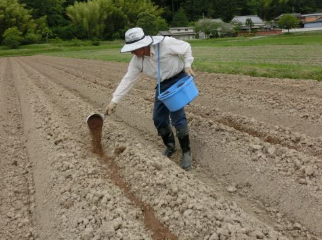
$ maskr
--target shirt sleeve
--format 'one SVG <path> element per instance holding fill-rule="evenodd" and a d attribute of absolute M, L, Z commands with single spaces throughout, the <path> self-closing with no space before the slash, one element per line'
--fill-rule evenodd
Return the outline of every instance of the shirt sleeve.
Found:
<path fill-rule="evenodd" d="M 194 60 L 194 58 L 192 55 L 191 45 L 187 42 L 173 38 L 174 37 L 170 37 L 168 38 L 167 39 L 167 43 L 166 43 L 169 48 L 170 52 L 171 53 L 176 55 L 183 56 L 184 62 L 185 67 L 190 67 L 191 69 L 191 66 Z"/>
<path fill-rule="evenodd" d="M 113 94 L 112 102 L 117 103 L 129 92 L 135 83 L 139 78 L 141 71 L 137 65 L 137 61 L 138 62 L 136 55 L 135 57 L 134 55 L 129 65 L 127 73 L 125 75 L 121 81 Z"/>

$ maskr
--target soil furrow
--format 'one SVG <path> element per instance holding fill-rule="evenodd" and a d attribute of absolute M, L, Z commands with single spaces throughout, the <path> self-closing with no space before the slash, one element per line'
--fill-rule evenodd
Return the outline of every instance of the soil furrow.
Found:
<path fill-rule="evenodd" d="M 305 152 L 305 153 L 313 156 L 320 157 L 322 153 L 321 146 L 319 139 L 310 138 L 297 132 L 293 132 L 293 133 L 288 130 L 290 128 L 285 128 L 275 125 L 276 126 L 269 125 L 265 127 L 262 122 L 260 126 L 255 122 L 244 117 L 235 116 L 231 114 L 225 113 L 218 111 L 202 108 L 203 114 L 208 115 L 208 117 L 226 125 L 233 127 L 238 130 L 245 132 L 254 136 L 262 138 L 267 142 L 274 144 L 279 144 L 285 147 L 296 150 Z M 153 101 L 153 96 L 148 96 L 143 91 L 139 90 L 134 90 L 136 95 L 147 96 L 143 99 L 146 101 Z M 196 111 L 192 111 L 195 113 L 199 111 L 200 113 L 200 108 L 196 106 Z M 215 114 L 212 112 L 216 112 Z M 271 129 L 275 129 L 272 131 Z"/>
<path fill-rule="evenodd" d="M 209 173 L 215 177 L 208 179 L 208 183 L 220 180 L 225 189 L 233 189 L 232 195 L 236 194 L 245 197 L 254 202 L 260 201 L 263 205 L 280 224 L 277 224 L 278 229 L 284 229 L 283 224 L 284 220 L 289 226 L 288 220 L 294 223 L 300 222 L 307 227 L 313 232 L 319 231 L 321 214 L 315 210 L 321 207 L 321 191 L 319 187 L 319 178 L 312 176 L 306 176 L 304 168 L 298 171 L 298 176 L 293 173 L 297 168 L 292 159 L 296 161 L 299 156 L 298 153 L 285 149 L 285 160 L 275 156 L 271 156 L 266 152 L 272 145 L 261 142 L 257 139 L 235 131 L 229 127 L 211 122 L 194 115 L 188 114 L 191 124 L 192 144 L 194 159 L 206 170 L 196 169 L 204 173 L 196 173 L 197 176 Z M 130 125 L 143 131 L 149 131 L 150 134 L 155 134 L 152 128 L 147 128 L 148 116 L 143 117 L 143 113 L 139 113 L 137 107 L 126 107 L 122 106 L 123 110 L 117 112 L 117 116 Z M 300 232 L 299 229 L 293 229 L 295 234 L 306 235 L 304 226 Z M 307 163 L 301 161 L 299 165 L 305 168 Z M 308 163 L 307 168 L 311 169 L 312 165 Z M 259 143 L 260 149 L 255 149 Z M 291 227 L 289 231 L 293 231 Z M 293 176 L 293 179 L 288 176 Z"/>
<path fill-rule="evenodd" d="M 38 200 L 36 206 L 42 222 L 41 239 L 57 239 L 57 235 L 63 239 L 90 239 L 94 238 L 99 239 L 115 237 L 119 238 L 150 239 L 149 233 L 145 231 L 140 219 L 142 212 L 135 208 L 117 187 L 111 181 L 106 174 L 107 169 L 100 164 L 97 158 L 90 153 L 86 143 L 82 139 L 89 134 L 83 120 L 77 113 L 77 120 L 71 128 L 68 116 L 64 115 L 66 108 L 60 103 L 66 101 L 73 103 L 77 102 L 74 96 L 56 89 L 53 84 L 49 89 L 52 93 L 48 94 L 48 88 L 43 86 L 49 83 L 47 79 L 36 73 L 24 72 L 18 64 L 15 69 L 19 69 L 24 78 L 19 80 L 28 90 L 27 94 L 32 97 L 26 101 L 34 107 L 32 118 L 37 126 L 37 137 L 41 138 L 41 142 L 37 141 L 36 137 L 32 138 L 33 147 L 43 146 L 42 153 L 46 158 L 45 162 L 34 156 L 35 166 L 42 169 L 42 173 L 38 171 L 34 175 L 38 184 Z M 71 114 L 79 111 L 90 112 L 90 106 L 80 102 L 70 109 Z M 43 173 L 51 172 L 49 180 L 44 179 Z M 79 126 L 78 131 L 74 131 L 75 126 Z M 48 216 L 48 211 L 52 212 Z M 41 87 L 37 86 L 42 83 Z"/>
<path fill-rule="evenodd" d="M 108 164 L 109 173 L 113 182 L 122 190 L 123 190 L 125 195 L 130 199 L 133 204 L 141 209 L 144 216 L 144 223 L 147 229 L 152 232 L 152 238 L 156 240 L 167 239 L 177 239 L 177 237 L 175 236 L 159 222 L 159 220 L 155 218 L 152 208 L 147 204 L 141 201 L 134 196 L 131 192 L 124 180 L 119 176 L 118 172 L 118 168 L 113 159 L 107 156 L 106 157 L 103 152 L 101 155 L 103 161 Z M 40 91 L 43 91 L 46 96 L 50 96 L 50 102 L 53 104 L 57 104 L 57 107 L 61 108 L 74 97 L 68 97 L 66 102 L 66 99 L 62 99 L 62 96 L 72 95 L 68 92 L 64 93 L 65 89 L 56 85 L 56 83 L 52 82 L 52 79 L 44 78 L 37 71 L 35 74 L 35 70 L 31 71 L 30 68 L 24 67 L 26 72 L 30 73 L 32 79 L 34 79 L 36 84 Z M 53 89 L 58 89 L 54 92 L 59 92 L 60 96 L 57 98 L 55 94 L 56 93 L 52 93 Z M 64 108 L 60 111 L 62 113 L 67 110 Z M 82 143 L 85 144 L 89 142 L 87 141 Z M 74 128 L 75 124 L 71 126 Z M 79 100 L 80 103 L 83 100 Z M 69 123 L 72 124 L 73 121 Z"/>
<path fill-rule="evenodd" d="M 57 79 L 59 78 L 54 78 Z"/>
<path fill-rule="evenodd" d="M 317 98 L 294 96 L 289 94 L 281 93 L 272 93 L 267 91 L 259 90 L 254 90 L 250 89 L 245 91 L 235 87 L 230 87 L 230 92 L 227 96 L 227 86 L 223 86 L 221 87 L 216 85 L 215 90 L 208 91 L 205 93 L 214 95 L 212 101 L 218 101 L 218 100 L 226 102 L 236 106 L 241 105 L 247 106 L 256 109 L 258 106 L 262 109 L 274 109 L 274 114 L 286 113 L 292 116 L 300 119 L 303 118 L 310 122 L 320 122 L 321 112 L 320 106 L 322 102 L 322 100 Z M 256 101 L 256 105 L 252 104 Z"/>
<path fill-rule="evenodd" d="M 144 206 L 135 207 L 129 199 L 132 195 L 141 202 L 151 206 L 158 220 L 180 239 L 320 239 L 322 235 L 321 229 L 322 215 L 322 174 L 320 113 L 322 113 L 320 83 L 310 81 L 304 82 L 218 74 L 198 73 L 196 80 L 201 95 L 187 108 L 194 161 L 194 166 L 189 173 L 179 168 L 180 151 L 170 160 L 161 156 L 162 145 L 151 120 L 155 82 L 143 75 L 134 88 L 117 107 L 116 113 L 104 120 L 102 143 L 103 150 L 117 163 L 118 173 L 113 166 L 102 162 L 99 157 L 90 153 L 90 136 L 84 120 L 89 113 L 103 108 L 126 70 L 126 64 L 111 63 L 96 61 L 37 56 L 15 58 L 11 63 L 15 71 L 7 75 L 15 81 L 21 101 L 24 124 L 30 126 L 24 136 L 28 138 L 27 150 L 33 166 L 35 189 L 35 210 L 39 221 L 37 231 L 41 239 L 52 239 L 56 235 L 66 239 L 104 239 L 108 236 L 118 239 L 145 239 L 154 234 L 145 230 L 143 222 Z M 111 172 L 121 177 L 118 181 L 126 183 L 128 190 L 120 191 L 111 178 Z M 0 61 L 0 69 L 8 67 Z M 123 192 L 128 191 L 128 199 Z"/>
<path fill-rule="evenodd" d="M 197 79 L 197 84 L 201 93 L 196 102 L 204 106 L 216 107 L 223 112 L 229 112 L 249 117 L 256 116 L 257 120 L 286 128 L 287 127 L 297 132 L 313 137 L 318 137 L 322 135 L 321 114 L 322 111 L 320 102 L 321 96 L 314 98 L 316 92 L 321 88 L 318 82 L 312 81 L 305 81 L 305 84 L 299 81 L 287 80 L 280 80 L 280 82 L 285 82 L 285 86 L 290 86 L 290 89 L 278 83 L 278 79 L 266 80 L 262 78 L 247 78 L 238 76 L 230 75 L 228 79 L 225 75 L 215 74 L 200 73 Z M 114 63 L 108 72 L 114 76 L 109 78 L 108 76 L 100 77 L 96 74 L 98 78 L 96 82 L 113 82 L 118 83 L 125 71 L 127 65 L 119 64 L 123 66 L 123 70 L 119 70 Z M 153 89 L 156 83 L 144 77 L 135 85 L 135 89 L 146 90 L 150 93 L 142 94 L 147 99 L 153 99 Z M 104 62 L 98 62 L 97 70 L 88 70 L 92 74 L 101 71 L 105 64 Z M 119 74 L 119 77 L 114 78 L 115 74 Z M 78 63 L 77 69 L 81 68 Z M 55 57 L 53 61 L 58 61 Z M 212 89 L 210 93 L 208 89 Z M 306 94 L 299 94 L 304 92 Z M 297 98 L 299 96 L 303 97 Z"/>
<path fill-rule="evenodd" d="M 0 235 L 2 240 L 11 239 L 34 239 L 37 235 L 34 227 L 37 223 L 34 214 L 34 192 L 35 192 L 33 180 L 33 166 L 26 150 L 26 140 L 25 133 L 28 129 L 24 125 L 18 95 L 13 81 L 12 74 L 13 69 L 10 58 L 4 60 L 0 61 L 0 71 L 2 74 L 0 77 L 0 108 L 1 112 L 0 119 L 0 153 L 1 157 L 0 168 L 0 186 L 1 190 L 0 197 Z"/>
<path fill-rule="evenodd" d="M 109 134 L 113 133 L 111 132 L 113 131 L 109 131 Z M 180 236 L 183 234 L 181 233 L 182 234 L 177 234 Z M 54 77 L 54 79 L 59 79 L 55 77 Z M 190 232 L 187 233 L 186 232 L 187 236 L 189 233 Z M 190 237 L 189 239 L 191 239 Z M 136 191 L 137 191 L 137 190 L 136 189 Z M 190 233 L 190 234 L 191 234 L 192 233 Z"/>
<path fill-rule="evenodd" d="M 275 175 L 282 179 L 289 176 L 293 176 L 296 183 L 300 188 L 304 189 L 302 195 L 303 197 L 306 196 L 306 187 L 300 184 L 308 185 L 313 188 L 313 192 L 319 191 L 319 171 L 315 171 L 315 167 L 318 167 L 319 165 L 318 159 L 312 161 L 317 161 L 316 163 L 314 162 L 310 163 L 311 159 L 305 157 L 300 158 L 297 152 L 293 152 L 287 149 L 280 149 L 278 146 L 274 149 L 270 149 L 271 145 L 270 144 L 266 145 L 263 142 L 262 144 L 257 142 L 256 138 L 248 140 L 246 136 L 246 142 L 247 146 L 249 146 L 249 150 L 245 152 L 250 151 L 252 156 L 247 156 L 249 162 L 237 164 L 242 169 L 239 174 L 235 174 L 236 170 L 232 169 L 233 174 L 225 174 L 228 176 L 223 175 L 227 182 L 232 184 L 236 184 L 236 182 L 243 181 L 240 185 L 244 189 L 240 192 L 248 192 L 247 188 L 255 188 L 247 186 L 256 184 L 256 178 L 251 179 L 251 185 L 247 180 L 243 180 L 244 176 L 252 175 L 252 167 L 254 161 L 255 159 L 258 165 L 262 164 L 262 160 L 266 161 L 270 161 L 269 159 L 274 159 L 276 165 L 270 166 L 268 164 L 267 169 L 260 170 L 259 168 L 256 168 L 259 172 L 256 174 L 261 175 L 260 171 L 270 171 L 263 180 L 262 182 L 269 181 L 269 179 Z M 281 213 L 291 212 L 293 214 L 286 216 L 290 219 L 293 219 L 299 217 L 303 219 L 306 216 L 311 214 L 319 219 L 319 213 L 314 213 L 314 209 L 305 215 L 301 216 L 303 213 L 298 214 L 295 218 L 293 212 L 294 211 L 279 205 L 281 204 L 277 199 L 281 198 L 281 194 L 285 195 L 287 201 L 294 201 L 290 199 L 294 197 L 286 197 L 289 192 L 286 194 L 284 194 L 285 190 L 278 191 L 278 193 L 273 196 L 269 192 L 265 193 L 261 188 L 256 189 L 252 189 L 252 196 L 259 199 L 266 204 L 270 208 L 276 208 L 282 210 Z M 119 113 L 124 121 L 128 122 L 127 119 L 131 119 L 130 125 L 143 129 L 152 124 L 148 124 L 149 120 L 148 118 L 142 121 L 142 117 L 139 113 L 137 119 L 133 111 L 141 110 L 141 114 L 148 114 L 151 110 L 152 105 L 146 106 L 136 101 L 132 101 L 130 105 L 134 104 L 135 110 L 131 107 L 125 111 Z M 223 158 L 230 158 L 232 157 L 226 153 L 231 151 L 230 146 L 228 146 L 226 151 L 224 147 L 224 149 L 208 150 L 214 148 L 201 141 L 200 146 L 208 146 L 200 148 L 196 155 L 196 159 L 201 162 L 201 164 L 211 171 L 215 170 L 210 166 L 208 166 L 208 161 L 202 161 L 199 159 L 203 159 L 203 151 L 209 152 L 209 154 L 213 155 L 217 154 L 217 150 Z M 219 160 L 219 170 L 216 169 L 217 174 L 221 174 L 222 170 L 227 173 L 232 166 L 226 165 L 230 163 L 220 162 Z M 303 199 L 304 198 L 298 198 L 298 203 L 291 205 L 295 208 L 302 205 Z M 315 201 L 316 197 L 312 194 L 312 202 L 308 201 L 304 205 L 304 207 L 308 207 Z M 199 135 L 206 139 L 210 139 L 205 134 L 201 128 Z M 132 94 L 136 97 L 128 97 L 127 101 L 139 97 L 135 91 Z M 283 158 L 279 158 L 276 153 L 278 149 L 280 152 L 281 150 Z M 205 122 L 205 119 L 201 118 L 200 121 L 196 115 L 197 122 Z M 312 228 L 312 223 L 311 223 L 311 231 L 318 228 L 319 224 Z M 296 191 L 290 190 L 292 196 L 296 193 Z M 245 138 L 242 133 L 242 135 L 235 138 Z M 229 129 L 227 135 L 232 135 Z M 306 175 L 307 173 L 311 174 L 313 168 L 313 175 Z M 289 180 L 284 181 L 287 186 Z M 209 128 L 211 125 L 207 125 L 205 129 Z M 235 137 L 230 141 L 234 143 Z M 237 157 L 240 153 L 235 151 Z M 232 161 L 235 162 L 237 160 L 237 163 L 240 161 L 236 159 Z M 221 142 L 217 143 L 220 148 Z M 132 112 L 129 114 L 125 114 L 125 112 Z M 254 146 L 259 148 L 261 149 L 254 149 Z M 305 164 L 308 160 L 310 164 Z M 244 146 L 246 143 L 240 143 Z M 225 115 L 222 114 L 223 120 Z M 274 181 L 271 185 L 276 184 Z M 195 106 L 198 110 L 198 105 Z M 213 140 L 214 144 L 217 141 Z M 213 158 L 210 155 L 209 159 Z M 246 195 L 243 193 L 241 193 L 241 195 Z M 142 124 L 138 124 L 139 121 Z M 216 132 L 212 134 L 216 135 Z M 269 156 L 273 153 L 273 156 Z M 285 161 L 280 159 L 284 159 L 285 157 Z M 267 204 L 270 202 L 271 200 L 271 204 Z M 314 220 L 311 222 L 317 222 Z M 249 169 L 248 165 L 251 166 Z M 243 187 L 245 184 L 246 188 Z M 193 107 L 196 105 L 191 105 Z M 224 141 L 229 141 L 225 139 Z M 276 144 L 274 142 L 273 146 Z M 244 147 L 239 147 L 242 149 Z M 209 118 L 211 119 L 211 115 Z M 302 220 L 299 222 L 303 222 Z"/>
<path fill-rule="evenodd" d="M 198 105 L 196 106 L 191 106 L 191 112 L 196 115 L 200 115 L 202 118 L 214 121 L 235 129 L 238 131 L 246 133 L 254 137 L 260 138 L 265 142 L 275 145 L 280 145 L 287 148 L 296 150 L 304 153 L 309 156 L 313 156 L 315 157 L 322 158 L 322 145 L 321 147 L 322 138 L 312 138 L 298 132 L 292 132 L 290 128 L 286 128 L 276 125 L 274 126 L 267 123 L 257 121 L 255 118 L 250 119 L 246 117 L 236 115 L 229 113 L 224 113 L 215 108 L 204 108 Z"/>
<path fill-rule="evenodd" d="M 253 77 L 238 75 L 232 75 L 216 74 L 199 72 L 198 77 L 205 79 L 211 79 L 211 81 L 206 80 L 204 83 L 211 87 L 215 87 L 219 86 L 228 88 L 240 89 L 248 91 L 266 91 L 277 94 L 282 94 L 280 93 L 289 94 L 292 96 L 300 96 L 305 97 L 309 96 L 321 99 L 322 97 L 321 88 L 320 84 L 316 81 L 311 80 L 299 81 L 301 80 L 280 79 L 257 77 Z"/>

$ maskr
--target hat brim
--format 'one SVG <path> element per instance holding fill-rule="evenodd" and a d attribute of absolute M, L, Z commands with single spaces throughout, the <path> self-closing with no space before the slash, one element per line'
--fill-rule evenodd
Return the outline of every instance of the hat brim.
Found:
<path fill-rule="evenodd" d="M 121 50 L 121 53 L 130 52 L 144 47 L 157 44 L 161 42 L 164 38 L 163 36 L 144 36 L 146 37 L 141 40 L 140 41 L 128 44 L 125 44 Z"/>

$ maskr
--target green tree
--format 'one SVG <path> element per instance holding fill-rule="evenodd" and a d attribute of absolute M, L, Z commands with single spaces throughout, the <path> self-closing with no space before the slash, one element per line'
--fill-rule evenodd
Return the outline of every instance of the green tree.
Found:
<path fill-rule="evenodd" d="M 258 14 L 260 6 L 260 1 L 256 0 L 249 0 L 247 1 L 246 2 L 246 3 L 249 14 L 254 15 Z"/>
<path fill-rule="evenodd" d="M 27 28 L 27 24 L 28 22 L 31 18 L 30 11 L 26 10 L 23 5 L 19 4 L 17 0 L 1 0 L 0 3 L 0 38 L 1 42 L 3 40 L 2 36 L 6 30 L 13 27 L 17 27 L 19 31 L 24 32 L 26 32 Z"/>
<path fill-rule="evenodd" d="M 105 20 L 105 27 L 104 34 L 106 39 L 119 39 L 123 38 L 125 32 L 128 25 L 128 18 L 125 13 L 121 9 L 114 6 L 107 14 L 107 16 Z"/>
<path fill-rule="evenodd" d="M 48 27 L 47 27 L 43 29 L 42 34 L 44 39 L 47 44 L 49 37 L 51 37 L 53 33 L 52 32 Z"/>
<path fill-rule="evenodd" d="M 157 30 L 158 32 L 161 31 L 168 30 L 168 25 L 166 21 L 164 21 L 166 20 L 160 17 L 158 17 L 156 21 L 157 26 Z"/>
<path fill-rule="evenodd" d="M 25 10 L 25 5 L 21 4 L 16 0 L 1 0 L 0 3 L 0 42 L 4 41 L 3 40 L 3 35 L 6 30 L 10 28 L 16 27 L 22 34 L 23 37 L 26 33 L 31 34 L 42 35 L 42 31 L 46 26 L 46 18 L 33 19 L 31 15 L 31 11 L 26 9 Z"/>
<path fill-rule="evenodd" d="M 81 32 L 86 33 L 82 36 L 91 39 L 95 37 L 97 38 L 110 39 L 123 37 L 125 32 L 129 27 L 133 27 L 137 24 L 144 26 L 148 32 L 156 32 L 157 28 L 157 24 L 162 22 L 159 20 L 162 10 L 155 6 L 154 6 L 152 2 L 148 0 L 137 0 L 133 1 L 119 0 L 90 0 L 87 2 L 75 2 L 75 5 L 67 7 L 67 14 L 72 21 L 75 27 L 81 29 Z"/>
<path fill-rule="evenodd" d="M 138 20 L 136 25 L 142 28 L 143 29 L 145 34 L 150 35 L 155 35 L 160 31 L 164 30 L 168 30 L 168 26 L 165 20 L 152 14 L 145 12 L 138 14 Z"/>
<path fill-rule="evenodd" d="M 242 29 L 242 23 L 238 21 L 234 21 L 232 22 L 234 31 L 238 34 Z"/>
<path fill-rule="evenodd" d="M 74 24 L 82 29 L 85 34 L 86 38 L 91 39 L 94 37 L 101 37 L 104 29 L 104 21 L 107 17 L 106 10 L 110 8 L 112 2 L 101 0 L 97 0 L 95 1 L 89 1 L 85 3 L 81 2 L 76 2 L 74 5 L 67 8 L 67 14 L 71 19 Z"/>
<path fill-rule="evenodd" d="M 8 46 L 10 48 L 16 48 L 21 44 L 23 40 L 22 33 L 23 32 L 19 31 L 17 27 L 11 27 L 13 28 L 9 28 L 4 32 L 3 36 L 4 40 L 3 41 L 4 45 Z"/>
<path fill-rule="evenodd" d="M 49 29 L 47 24 L 46 22 L 46 18 L 45 16 L 34 20 L 35 26 L 34 24 L 34 29 L 33 29 L 35 34 L 41 35 L 43 39 L 47 39 L 45 38 L 49 36 L 48 32 L 49 33 L 52 34 L 51 30 Z"/>
<path fill-rule="evenodd" d="M 269 12 L 271 8 L 271 3 L 272 5 L 273 0 L 259 0 L 259 8 L 257 13 L 262 19 L 267 20 Z"/>
<path fill-rule="evenodd" d="M 181 6 L 183 6 L 189 21 L 197 21 L 205 17 L 205 18 L 209 18 L 216 17 L 216 18 L 221 17 L 216 13 L 217 7 L 217 5 L 215 8 L 216 1 L 212 0 L 186 0 L 183 2 L 181 2 Z"/>
<path fill-rule="evenodd" d="M 266 21 L 271 20 L 283 13 L 289 13 L 294 12 L 303 14 L 307 13 L 322 12 L 322 0 L 228 0 L 230 1 L 224 0 L 151 0 L 156 4 L 164 9 L 163 17 L 170 23 L 173 19 L 173 14 L 182 6 L 184 9 L 190 22 L 197 21 L 203 17 L 210 18 L 220 18 L 226 22 L 230 21 L 234 16 L 257 15 Z"/>
<path fill-rule="evenodd" d="M 26 34 L 25 34 L 23 42 L 25 44 L 30 44 L 39 43 L 41 41 L 42 37 L 41 35 L 33 33 L 34 32 L 30 32 Z"/>
<path fill-rule="evenodd" d="M 214 20 L 208 19 L 203 19 L 199 21 L 198 21 L 195 26 L 195 32 L 198 33 L 202 32 L 204 33 L 206 38 L 210 37 L 211 35 L 216 36 L 218 33 L 218 27 L 221 25 L 217 22 L 212 21 Z"/>
<path fill-rule="evenodd" d="M 282 5 L 288 2 L 288 0 L 248 0 L 246 4 L 249 10 L 249 13 L 247 14 L 255 14 L 261 17 L 261 18 L 265 20 L 272 19 L 272 12 L 273 12 L 275 7 L 277 8 L 281 8 Z"/>
<path fill-rule="evenodd" d="M 247 18 L 245 24 L 248 28 L 249 30 L 249 34 L 251 32 L 252 28 L 254 25 L 254 24 L 251 19 L 252 18 Z"/>
<path fill-rule="evenodd" d="M 288 30 L 289 33 L 289 29 L 294 28 L 298 26 L 300 22 L 296 17 L 291 14 L 286 14 L 282 16 L 278 21 L 279 22 L 277 22 L 280 27 Z"/>
<path fill-rule="evenodd" d="M 145 34 L 150 35 L 156 35 L 157 33 L 157 17 L 154 15 L 147 12 L 143 12 L 138 15 L 138 17 L 137 24 L 135 24 L 143 29 Z"/>
<path fill-rule="evenodd" d="M 228 0 L 230 1 L 224 0 L 215 0 L 212 7 L 214 8 L 214 15 L 218 18 L 222 19 L 222 20 L 227 22 L 229 21 L 235 16 L 240 14 L 240 10 L 238 0 Z"/>
<path fill-rule="evenodd" d="M 87 0 L 65 0 L 64 5 L 64 7 L 69 7 L 67 6 L 75 5 L 73 4 L 77 1 L 78 2 L 87 2 Z"/>
<path fill-rule="evenodd" d="M 220 34 L 219 36 L 235 36 L 237 31 L 236 30 L 234 25 L 229 23 L 223 23 L 225 22 L 221 23 L 220 24 L 220 25 L 218 29 Z"/>
<path fill-rule="evenodd" d="M 62 24 L 66 24 L 67 18 L 65 18 L 65 8 L 66 0 L 19 0 L 19 2 L 25 4 L 27 9 L 28 9 L 32 10 L 32 14 L 33 18 L 39 18 L 45 16 L 47 17 L 47 23 L 49 27 L 57 26 Z"/>
<path fill-rule="evenodd" d="M 113 0 L 115 6 L 123 11 L 127 17 L 129 22 L 129 26 L 127 27 L 134 27 L 137 22 L 138 18 L 138 15 L 143 12 L 146 12 L 156 16 L 157 17 L 161 16 L 161 14 L 163 11 L 162 9 L 155 5 L 149 0 Z"/>
<path fill-rule="evenodd" d="M 178 12 L 175 13 L 174 16 L 172 24 L 173 27 L 184 27 L 189 25 L 189 21 L 185 13 L 183 8 L 181 7 L 180 7 Z"/>
<path fill-rule="evenodd" d="M 74 35 L 76 32 L 76 28 L 73 28 L 70 20 L 66 14 L 66 6 L 69 6 L 70 4 L 74 4 L 75 1 L 69 0 L 19 0 L 20 2 L 25 3 L 28 9 L 32 10 L 32 16 L 35 18 L 46 16 L 46 21 L 51 31 L 53 36 L 57 36 L 65 38 L 73 38 L 69 35 Z M 80 2 L 80 0 L 77 1 Z"/>

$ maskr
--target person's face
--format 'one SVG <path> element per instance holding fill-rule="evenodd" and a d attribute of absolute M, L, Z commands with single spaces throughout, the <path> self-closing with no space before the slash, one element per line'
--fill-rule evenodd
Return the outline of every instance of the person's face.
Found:
<path fill-rule="evenodd" d="M 141 48 L 133 51 L 130 52 L 133 54 L 137 56 L 138 57 L 142 57 L 143 56 L 145 52 L 145 48 Z"/>

